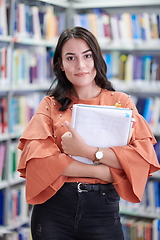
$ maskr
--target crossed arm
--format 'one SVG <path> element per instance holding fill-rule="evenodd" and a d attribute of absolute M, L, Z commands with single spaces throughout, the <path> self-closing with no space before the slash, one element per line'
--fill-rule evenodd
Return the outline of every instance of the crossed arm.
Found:
<path fill-rule="evenodd" d="M 102 149 L 104 154 L 103 158 L 101 160 L 101 164 L 99 165 L 95 165 L 82 163 L 75 160 L 66 168 L 62 174 L 62 175 L 66 176 L 75 177 L 88 177 L 97 178 L 105 181 L 112 182 L 113 182 L 113 179 L 109 167 L 117 168 L 118 169 L 122 169 L 122 167 L 119 162 L 117 157 L 114 152 L 110 149 L 106 148 Z M 95 147 L 89 146 L 85 143 L 81 137 L 72 127 L 67 121 L 66 123 L 65 123 L 69 131 L 65 133 L 62 137 L 62 141 L 61 142 L 64 153 L 75 156 L 78 156 L 87 158 L 93 161 L 95 160 L 95 153 L 98 149 Z"/>

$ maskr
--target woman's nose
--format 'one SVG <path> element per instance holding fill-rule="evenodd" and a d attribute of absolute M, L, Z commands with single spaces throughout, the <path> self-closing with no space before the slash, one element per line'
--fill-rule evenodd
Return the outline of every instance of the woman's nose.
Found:
<path fill-rule="evenodd" d="M 78 59 L 77 64 L 77 69 L 83 69 L 84 67 L 84 63 L 83 59 Z"/>

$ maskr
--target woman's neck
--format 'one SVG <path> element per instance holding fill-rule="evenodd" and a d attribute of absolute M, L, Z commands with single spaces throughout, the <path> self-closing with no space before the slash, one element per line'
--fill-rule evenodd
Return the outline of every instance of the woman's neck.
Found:
<path fill-rule="evenodd" d="M 101 88 L 99 88 L 99 87 L 95 85 L 95 87 L 87 89 L 89 88 L 85 87 L 87 88 L 82 87 L 84 88 L 79 88 L 79 86 L 76 90 L 76 88 L 72 88 L 70 92 L 71 92 L 72 95 L 80 99 L 84 100 L 88 100 L 96 98 L 100 93 L 101 92 Z"/>

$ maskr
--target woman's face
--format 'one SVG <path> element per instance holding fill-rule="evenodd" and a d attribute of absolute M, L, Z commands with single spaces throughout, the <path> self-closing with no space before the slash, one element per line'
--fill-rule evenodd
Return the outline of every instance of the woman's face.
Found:
<path fill-rule="evenodd" d="M 91 49 L 85 41 L 81 39 L 71 38 L 64 45 L 62 49 L 62 62 L 61 67 L 62 71 L 65 71 L 65 74 L 69 81 L 73 84 L 75 88 L 79 87 L 92 86 L 94 79 L 96 75 L 96 70 L 94 64 L 94 62 Z"/>

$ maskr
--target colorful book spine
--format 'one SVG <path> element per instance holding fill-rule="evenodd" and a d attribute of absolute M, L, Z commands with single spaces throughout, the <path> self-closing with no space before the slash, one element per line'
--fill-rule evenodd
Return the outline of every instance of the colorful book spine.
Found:
<path fill-rule="evenodd" d="M 127 54 L 122 52 L 120 53 L 117 51 L 111 51 L 110 53 L 104 54 L 104 58 L 108 67 L 108 71 L 110 71 L 110 78 L 114 78 L 115 77 L 114 72 L 119 72 L 118 73 L 119 77 L 117 77 L 121 80 L 130 81 L 131 83 L 134 82 L 140 82 L 149 86 L 150 83 L 154 88 L 158 82 L 159 84 L 160 76 L 160 56 L 154 55 L 140 55 L 131 54 L 133 53 Z M 112 64 L 112 67 L 110 66 L 111 62 L 108 58 L 109 58 L 110 55 L 110 59 L 114 59 L 114 64 Z"/>
<path fill-rule="evenodd" d="M 2 97 L 1 99 L 0 97 L 0 133 L 7 133 L 8 131 L 8 102 L 6 97 Z"/>
<path fill-rule="evenodd" d="M 0 190 L 0 210 L 1 208 L 0 213 L 0 225 L 4 225 L 4 218 L 5 220 L 4 215 L 4 197 L 5 199 L 4 191 L 2 190 Z"/>
<path fill-rule="evenodd" d="M 8 201 L 8 205 L 7 220 L 6 219 L 8 226 L 16 226 L 16 223 L 22 222 L 26 220 L 27 220 L 29 213 L 29 206 L 26 202 L 25 197 L 25 185 L 19 185 L 15 187 L 10 189 Z"/>
<path fill-rule="evenodd" d="M 3 177 L 3 173 L 5 168 L 4 167 L 5 160 L 6 150 L 6 145 L 4 144 L 0 144 L 0 183 L 3 179 L 4 181 Z"/>
<path fill-rule="evenodd" d="M 8 26 L 7 13 L 6 0 L 1 0 L 0 3 L 0 15 L 1 19 L 0 24 L 0 35 L 6 36 L 7 34 L 8 36 Z"/>
<path fill-rule="evenodd" d="M 32 38 L 37 40 L 44 39 L 49 41 L 53 41 L 56 40 L 60 32 L 66 28 L 66 16 L 64 12 L 62 13 L 56 13 L 55 14 L 53 5 L 49 5 L 37 6 L 27 5 L 24 3 L 15 2 L 14 5 L 14 30 L 15 42 L 17 38 Z"/>
<path fill-rule="evenodd" d="M 6 80 L 5 80 L 7 77 L 7 49 L 5 48 L 0 48 L 0 86 L 6 85 L 5 84 Z"/>
<path fill-rule="evenodd" d="M 26 96 L 16 96 L 11 98 L 9 104 L 9 117 L 10 115 L 9 122 L 9 132 L 14 133 L 21 134 L 24 129 L 31 118 L 36 111 L 37 108 L 41 100 L 44 96 L 44 94 L 40 93 L 33 93 L 35 94 L 30 94 Z"/>
<path fill-rule="evenodd" d="M 119 42 L 119 44 L 131 44 L 129 43 L 138 44 L 143 44 L 143 42 L 150 42 L 153 40 L 158 40 L 160 37 L 159 14 L 152 12 L 151 13 L 145 12 L 136 14 L 132 14 L 128 12 L 124 12 L 116 15 L 114 14 L 109 14 L 104 11 L 96 9 L 93 9 L 93 12 L 85 13 L 85 18 L 83 18 L 84 14 L 77 14 L 73 16 L 73 20 L 74 26 L 78 25 L 86 28 L 90 30 L 94 33 L 97 38 L 99 38 L 103 35 L 107 42 L 113 41 L 115 43 Z M 103 26 L 103 34 L 100 34 L 100 31 L 97 30 L 101 29 L 100 24 Z M 88 20 L 90 27 L 93 23 L 95 28 L 88 28 Z M 95 21 L 96 18 L 99 21 Z M 100 22 L 97 25 L 96 22 Z M 77 19 L 79 15 L 79 20 Z"/>
<path fill-rule="evenodd" d="M 153 224 L 152 220 L 143 219 L 139 219 L 135 217 L 131 218 L 128 216 L 129 217 L 122 216 L 122 226 L 124 234 L 124 239 L 127 240 L 143 239 L 148 240 L 153 240 L 153 228 L 154 222 Z M 157 232 L 159 231 L 157 227 Z M 159 239 L 157 238 L 156 238 L 157 240 Z"/>
<path fill-rule="evenodd" d="M 23 86 L 31 84 L 38 84 L 43 85 L 45 84 L 49 86 L 52 80 L 53 73 L 52 72 L 52 64 L 51 60 L 52 60 L 54 54 L 52 50 L 48 50 L 48 52 L 45 48 L 41 47 L 38 47 L 34 49 L 33 48 L 29 49 L 32 51 L 28 51 L 28 49 L 15 49 L 13 53 L 13 85 L 15 86 L 20 85 L 18 86 Z"/>

